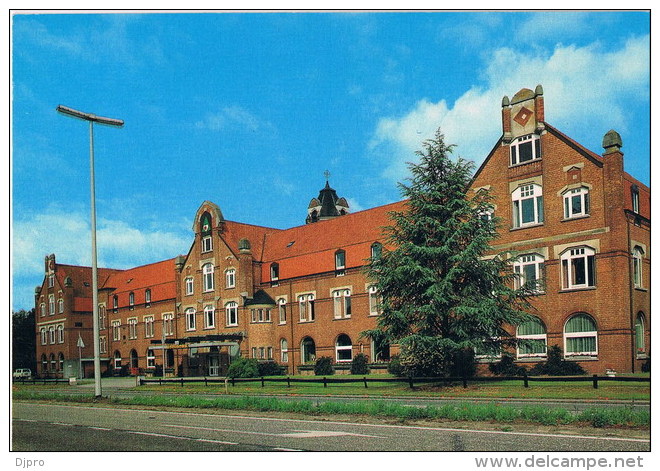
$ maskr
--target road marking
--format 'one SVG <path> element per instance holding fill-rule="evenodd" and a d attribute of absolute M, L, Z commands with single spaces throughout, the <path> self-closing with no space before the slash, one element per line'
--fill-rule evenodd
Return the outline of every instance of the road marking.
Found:
<path fill-rule="evenodd" d="M 337 436 L 351 436 L 377 438 L 387 438 L 385 437 L 372 435 L 360 434 L 350 432 L 336 431 L 308 430 L 296 430 L 295 432 L 283 433 L 276 433 L 249 431 L 230 429 L 223 429 L 199 426 L 192 426 L 173 424 L 162 424 L 163 427 L 190 429 L 220 432 L 238 433 L 243 434 L 261 435 L 277 437 L 306 438 L 317 438 Z"/>
<path fill-rule="evenodd" d="M 400 425 L 384 424 L 371 424 L 333 421 L 324 421 L 323 424 L 378 428 L 403 429 L 415 429 L 425 431 L 456 432 L 484 434 L 504 434 L 510 436 L 523 436 L 552 438 L 575 439 L 631 442 L 646 443 L 650 443 L 650 439 L 644 439 L 609 437 L 602 437 L 566 434 L 550 434 L 519 432 L 511 432 L 465 429 Z M 52 409 L 53 407 L 104 410 L 116 412 L 121 411 L 134 414 L 139 412 L 153 414 L 184 416 L 192 416 L 216 418 L 245 419 L 243 420 L 262 421 L 291 422 L 302 423 L 318 424 L 318 421 L 301 419 L 291 419 L 247 416 L 216 414 L 185 412 L 159 411 L 105 407 L 74 406 L 31 403 L 25 402 L 31 406 L 36 406 L 47 407 Z"/>
<path fill-rule="evenodd" d="M 182 439 L 183 440 L 198 441 L 209 442 L 221 444 L 232 445 L 238 445 L 238 443 L 224 441 L 205 439 L 190 437 L 179 436 L 159 433 L 152 432 L 130 431 L 126 431 L 132 434 L 150 436 L 166 438 Z"/>
<path fill-rule="evenodd" d="M 113 429 L 109 428 L 94 426 L 89 426 L 89 428 L 97 430 L 106 431 L 113 431 L 111 430 Z"/>
<path fill-rule="evenodd" d="M 279 451 L 304 451 L 299 449 L 284 448 L 278 447 L 274 447 L 276 448 L 272 448 L 272 450 Z"/>

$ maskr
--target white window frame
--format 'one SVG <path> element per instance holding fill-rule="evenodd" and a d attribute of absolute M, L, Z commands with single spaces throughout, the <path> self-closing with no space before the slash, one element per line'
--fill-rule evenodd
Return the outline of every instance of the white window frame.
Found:
<path fill-rule="evenodd" d="M 40 313 L 41 317 L 45 317 L 46 315 L 46 305 L 45 303 L 41 303 L 40 306 Z"/>
<path fill-rule="evenodd" d="M 544 223 L 543 204 L 543 190 L 541 185 L 534 183 L 527 183 L 519 186 L 511 193 L 512 203 L 512 228 L 519 228 L 538 225 Z M 533 210 L 533 220 L 523 223 L 524 207 L 525 202 L 532 200 Z"/>
<path fill-rule="evenodd" d="M 631 189 L 631 195 L 632 211 L 637 214 L 639 214 L 639 190 L 636 186 Z"/>
<path fill-rule="evenodd" d="M 107 353 L 107 337 L 105 336 L 100 336 L 99 339 L 99 351 L 104 354 Z"/>
<path fill-rule="evenodd" d="M 156 365 L 156 357 L 155 352 L 153 348 L 147 348 L 146 357 L 146 365 L 148 369 L 155 369 Z"/>
<path fill-rule="evenodd" d="M 129 339 L 137 339 L 137 329 L 138 319 L 136 318 L 128 318 L 127 321 L 129 332 Z"/>
<path fill-rule="evenodd" d="M 203 292 L 209 292 L 214 290 L 214 267 L 212 263 L 207 263 L 202 266 L 203 286 Z"/>
<path fill-rule="evenodd" d="M 298 296 L 299 316 L 300 322 L 311 322 L 315 321 L 315 295 L 312 293 L 306 293 Z"/>
<path fill-rule="evenodd" d="M 54 294 L 50 294 L 48 299 L 49 301 L 48 306 L 49 304 L 49 310 L 48 308 L 49 314 L 51 316 L 55 314 L 55 296 Z"/>
<path fill-rule="evenodd" d="M 202 249 L 202 253 L 211 252 L 213 249 L 213 242 L 212 235 L 202 236 L 201 243 Z"/>
<path fill-rule="evenodd" d="M 332 291 L 333 303 L 333 311 L 335 319 L 350 318 L 352 313 L 351 290 L 348 288 L 340 288 Z"/>
<path fill-rule="evenodd" d="M 278 308 L 279 324 L 286 324 L 287 317 L 286 306 L 286 299 L 284 298 L 279 298 L 277 301 Z"/>
<path fill-rule="evenodd" d="M 49 344 L 55 344 L 55 328 L 54 326 L 50 326 L 48 330 L 48 336 Z"/>
<path fill-rule="evenodd" d="M 152 300 L 152 298 L 151 293 L 152 295 L 151 289 L 146 289 L 145 292 L 145 307 L 150 307 Z"/>
<path fill-rule="evenodd" d="M 376 286 L 372 285 L 367 288 L 368 293 L 369 305 L 369 316 L 376 316 L 381 313 L 380 306 L 382 302 L 381 298 L 379 294 Z"/>
<path fill-rule="evenodd" d="M 352 352 L 353 346 L 352 341 L 347 334 L 341 333 L 343 334 L 338 335 L 335 341 L 335 359 L 337 363 L 347 362 L 351 362 L 353 359 L 353 350 Z M 346 345 L 342 346 L 338 345 L 339 339 L 343 336 L 347 337 L 350 341 L 350 345 Z M 342 352 L 346 351 L 350 351 L 350 359 L 340 359 L 340 351 Z"/>
<path fill-rule="evenodd" d="M 275 262 L 270 264 L 270 279 L 272 284 L 277 285 L 279 280 L 279 264 Z"/>
<path fill-rule="evenodd" d="M 585 313 L 577 313 L 570 316 L 566 321 L 564 325 L 563 332 L 564 356 L 569 358 L 573 357 L 586 356 L 591 357 L 598 356 L 598 332 L 595 320 L 593 317 Z M 571 319 L 580 315 L 586 315 L 592 320 L 596 330 L 592 331 L 577 332 L 571 333 L 566 332 L 566 327 Z M 592 336 L 595 340 L 595 351 L 585 352 L 569 352 L 567 345 L 567 338 L 587 338 Z"/>
<path fill-rule="evenodd" d="M 119 296 L 115 295 L 113 297 L 113 310 L 116 312 L 118 309 L 118 297 Z"/>
<path fill-rule="evenodd" d="M 636 288 L 643 288 L 643 260 L 644 252 L 642 248 L 638 246 L 635 246 L 632 251 L 633 269 L 633 286 Z"/>
<path fill-rule="evenodd" d="M 529 134 L 527 135 L 518 137 L 511 142 L 510 147 L 510 160 L 511 166 L 522 164 L 540 159 L 542 155 L 542 151 L 540 147 L 540 137 L 536 134 Z M 532 158 L 521 162 L 520 155 L 520 148 L 528 143 L 531 143 L 532 154 Z"/>
<path fill-rule="evenodd" d="M 173 335 L 173 323 L 174 317 L 173 313 L 165 313 L 162 315 L 163 325 L 163 331 L 165 336 L 169 336 Z"/>
<path fill-rule="evenodd" d="M 646 339 L 645 335 L 646 329 L 645 330 L 646 321 L 644 313 L 641 311 L 637 313 L 635 324 L 635 349 L 637 358 L 647 358 L 647 348 Z M 641 341 L 642 347 L 639 346 L 640 342 L 640 333 L 641 335 Z"/>
<path fill-rule="evenodd" d="M 61 324 L 57 326 L 57 343 L 64 343 L 64 325 Z"/>
<path fill-rule="evenodd" d="M 64 311 L 64 302 L 63 298 L 60 297 L 57 302 L 58 308 L 58 313 L 62 314 Z"/>
<path fill-rule="evenodd" d="M 525 268 L 530 266 L 534 266 L 534 279 L 537 283 L 537 287 L 533 291 L 536 293 L 541 293 L 544 291 L 541 284 L 543 280 L 543 265 L 545 261 L 544 257 L 537 253 L 520 254 L 513 263 L 513 267 L 514 271 L 517 275 L 514 280 L 514 285 L 516 289 L 520 289 L 524 285 L 531 280 L 527 279 Z"/>
<path fill-rule="evenodd" d="M 238 326 L 238 305 L 235 301 L 231 301 L 226 303 L 225 307 L 226 317 L 226 326 L 230 327 L 231 326 Z"/>
<path fill-rule="evenodd" d="M 145 338 L 150 338 L 154 337 L 154 316 L 150 315 L 152 316 L 144 316 L 145 334 Z"/>
<path fill-rule="evenodd" d="M 186 331 L 195 331 L 196 329 L 196 312 L 195 308 L 190 307 L 185 310 L 185 319 Z"/>
<path fill-rule="evenodd" d="M 346 267 L 346 254 L 345 250 L 339 250 L 335 252 L 335 276 L 344 276 Z"/>
<path fill-rule="evenodd" d="M 46 328 L 44 327 L 43 326 L 40 330 L 41 338 L 41 345 L 47 345 L 48 341 L 48 333 Z"/>
<path fill-rule="evenodd" d="M 566 290 L 591 288 L 596 286 L 596 269 L 595 250 L 587 246 L 581 246 L 577 247 L 572 247 L 564 251 L 560 256 L 561 264 L 562 289 Z M 578 259 L 583 259 L 584 269 L 583 275 L 585 282 L 579 284 L 572 281 L 576 276 L 576 265 Z M 592 259 L 591 266 L 592 266 L 591 275 L 591 284 L 589 284 L 590 261 L 590 257 Z"/>
<path fill-rule="evenodd" d="M 129 309 L 132 310 L 134 309 L 135 303 L 135 296 L 134 292 L 130 292 L 129 295 Z"/>
<path fill-rule="evenodd" d="M 53 288 L 54 286 L 54 274 L 49 274 L 47 278 L 47 284 L 48 288 Z"/>
<path fill-rule="evenodd" d="M 185 278 L 185 295 L 193 295 L 194 293 L 194 278 L 191 276 Z"/>
<path fill-rule="evenodd" d="M 281 363 L 288 363 L 288 342 L 286 339 L 282 338 L 280 341 L 280 355 Z"/>
<path fill-rule="evenodd" d="M 236 284 L 236 269 L 232 268 L 230 268 L 226 270 L 225 274 L 226 288 L 235 288 Z"/>
<path fill-rule="evenodd" d="M 111 322 L 112 327 L 113 337 L 113 341 L 117 341 L 121 340 L 121 321 L 119 320 L 115 320 Z"/>
<path fill-rule="evenodd" d="M 121 368 L 122 360 L 121 354 L 118 349 L 116 350 L 113 356 L 113 369 L 119 369 Z"/>
<path fill-rule="evenodd" d="M 545 353 L 521 353 L 519 344 L 516 348 L 516 352 L 517 358 L 543 358 L 547 357 L 547 329 L 543 322 L 539 319 L 538 319 L 540 323 L 544 330 L 544 334 L 519 334 L 519 325 L 516 329 L 516 338 L 520 340 L 542 340 L 545 346 Z"/>
<path fill-rule="evenodd" d="M 214 306 L 210 305 L 206 305 L 204 309 L 204 328 L 206 329 L 210 329 L 215 328 L 215 310 Z"/>
<path fill-rule="evenodd" d="M 564 213 L 564 218 L 567 219 L 582 217 L 590 215 L 590 201 L 589 188 L 584 186 L 567 190 L 563 193 Z M 573 211 L 573 200 L 578 199 L 580 206 L 580 211 Z"/>

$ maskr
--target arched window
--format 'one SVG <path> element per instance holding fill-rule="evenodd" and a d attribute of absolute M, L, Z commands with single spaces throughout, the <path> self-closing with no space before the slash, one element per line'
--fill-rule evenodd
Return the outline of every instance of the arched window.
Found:
<path fill-rule="evenodd" d="M 345 334 L 342 334 L 337 337 L 335 344 L 336 356 L 336 362 L 347 362 L 352 361 L 352 344 L 351 340 L 349 336 Z"/>
<path fill-rule="evenodd" d="M 541 149 L 539 136 L 535 134 L 531 134 L 529 135 L 521 136 L 512 141 L 510 147 L 511 165 L 515 165 L 533 160 L 540 159 L 541 157 Z M 529 119 L 525 117 L 522 119 Z"/>
<path fill-rule="evenodd" d="M 41 357 L 41 365 L 42 373 L 47 373 L 48 369 L 48 362 L 46 354 L 42 354 Z"/>
<path fill-rule="evenodd" d="M 595 286 L 595 250 L 589 247 L 577 247 L 568 249 L 561 254 L 561 263 L 562 271 L 563 289 L 577 289 Z"/>
<path fill-rule="evenodd" d="M 238 304 L 235 302 L 230 302 L 226 304 L 226 326 L 238 326 Z"/>
<path fill-rule="evenodd" d="M 187 308 L 185 311 L 186 326 L 186 330 L 188 331 L 192 331 L 196 329 L 196 310 L 193 308 Z"/>
<path fill-rule="evenodd" d="M 138 368 L 138 354 L 136 350 L 134 349 L 133 348 L 130 352 L 130 367 L 133 368 Z"/>
<path fill-rule="evenodd" d="M 566 219 L 589 215 L 590 211 L 590 206 L 589 189 L 586 187 L 580 187 L 578 188 L 570 189 L 563 193 L 564 209 L 564 218 Z"/>
<path fill-rule="evenodd" d="M 57 371 L 57 364 L 56 359 L 54 353 L 51 353 L 49 357 L 50 361 L 50 371 L 53 372 Z"/>
<path fill-rule="evenodd" d="M 54 326 L 50 326 L 48 330 L 49 336 L 49 344 L 55 344 L 55 328 Z"/>
<path fill-rule="evenodd" d="M 59 298 L 58 301 L 58 313 L 60 313 L 60 314 L 64 312 L 64 300 L 61 298 Z"/>
<path fill-rule="evenodd" d="M 517 352 L 518 358 L 533 357 L 542 357 L 546 356 L 547 348 L 547 335 L 545 327 L 542 321 L 539 318 L 535 317 L 518 326 L 516 335 L 519 341 Z"/>
<path fill-rule="evenodd" d="M 642 277 L 643 257 L 644 253 L 640 246 L 635 246 L 632 253 L 633 261 L 633 284 L 635 288 L 643 288 L 643 275 Z"/>
<path fill-rule="evenodd" d="M 310 337 L 305 337 L 301 342 L 301 355 L 302 363 L 306 364 L 314 362 L 316 359 L 316 353 L 315 344 L 314 340 Z"/>
<path fill-rule="evenodd" d="M 41 345 L 46 345 L 48 340 L 47 335 L 47 331 L 45 327 L 43 327 L 40 329 L 41 339 Z"/>
<path fill-rule="evenodd" d="M 514 284 L 517 289 L 524 287 L 530 291 L 539 293 L 544 291 L 543 280 L 543 276 L 544 258 L 540 255 L 535 253 L 519 255 L 513 264 L 514 272 L 517 275 Z"/>
<path fill-rule="evenodd" d="M 643 312 L 638 312 L 635 325 L 636 354 L 638 358 L 645 358 L 646 356 L 645 328 L 645 318 Z"/>
<path fill-rule="evenodd" d="M 564 330 L 564 351 L 566 356 L 582 355 L 591 356 L 595 356 L 598 354 L 597 345 L 597 330 L 595 321 L 591 316 L 585 313 L 577 313 L 570 318 L 566 323 Z"/>
<path fill-rule="evenodd" d="M 538 224 L 542 223 L 544 219 L 543 214 L 543 194 L 541 185 L 530 183 L 519 186 L 512 194 L 513 212 L 513 227 L 515 228 Z"/>
<path fill-rule="evenodd" d="M 57 342 L 60 343 L 64 343 L 64 326 L 62 325 L 58 325 L 57 328 Z"/>
<path fill-rule="evenodd" d="M 204 292 L 213 291 L 214 289 L 214 267 L 212 263 L 207 263 L 202 266 L 203 282 L 203 288 Z"/>
<path fill-rule="evenodd" d="M 280 341 L 280 345 L 281 361 L 283 363 L 288 363 L 288 343 L 286 339 L 282 338 Z"/>
<path fill-rule="evenodd" d="M 61 352 L 59 352 L 58 357 L 58 365 L 59 363 L 58 369 L 61 371 L 65 370 L 64 369 L 64 354 Z"/>

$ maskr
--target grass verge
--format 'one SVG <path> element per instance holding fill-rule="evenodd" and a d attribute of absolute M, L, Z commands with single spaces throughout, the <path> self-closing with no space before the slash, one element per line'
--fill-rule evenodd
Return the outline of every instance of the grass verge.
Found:
<path fill-rule="evenodd" d="M 589 425 L 593 427 L 617 427 L 640 428 L 650 427 L 650 412 L 639 411 L 624 407 L 612 408 L 591 408 L 574 414 L 563 408 L 548 408 L 541 405 L 519 406 L 506 406 L 489 403 L 482 404 L 460 403 L 437 406 L 413 407 L 402 404 L 378 400 L 363 402 L 323 402 L 315 403 L 310 400 L 284 400 L 273 397 L 224 396 L 214 398 L 204 398 L 188 395 L 178 396 L 147 396 L 124 398 L 114 397 L 103 400 L 109 403 L 121 405 L 136 405 L 152 407 L 166 407 L 262 411 L 332 415 L 342 414 L 392 418 L 403 420 L 415 420 L 419 419 L 509 423 L 524 423 L 548 425 Z M 98 402 L 96 398 L 91 397 L 42 393 L 31 391 L 14 391 L 13 396 L 14 400 L 44 400 L 86 403 Z"/>

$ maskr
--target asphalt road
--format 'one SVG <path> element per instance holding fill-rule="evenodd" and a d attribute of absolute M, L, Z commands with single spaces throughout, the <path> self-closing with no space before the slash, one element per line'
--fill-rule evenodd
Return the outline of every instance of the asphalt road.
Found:
<path fill-rule="evenodd" d="M 476 426 L 468 430 L 437 427 L 424 427 L 387 424 L 373 424 L 249 416 L 240 416 L 190 412 L 156 411 L 109 407 L 93 407 L 82 405 L 62 405 L 13 402 L 12 451 L 289 451 L 480 451 L 650 451 L 650 440 L 642 439 L 544 433 L 532 433 L 480 430 Z"/>

